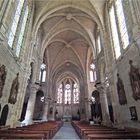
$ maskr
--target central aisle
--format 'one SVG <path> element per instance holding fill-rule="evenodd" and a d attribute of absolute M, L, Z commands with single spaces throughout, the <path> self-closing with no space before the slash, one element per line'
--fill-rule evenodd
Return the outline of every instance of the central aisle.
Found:
<path fill-rule="evenodd" d="M 70 122 L 64 122 L 64 124 L 61 128 L 56 134 L 53 138 L 53 140 L 56 139 L 71 139 L 80 140 L 79 136 L 77 134 L 72 126 Z"/>

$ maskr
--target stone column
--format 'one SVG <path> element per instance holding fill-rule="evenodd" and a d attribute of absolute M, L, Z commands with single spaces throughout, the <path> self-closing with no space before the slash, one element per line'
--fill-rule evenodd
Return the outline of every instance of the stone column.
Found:
<path fill-rule="evenodd" d="M 44 121 L 48 121 L 48 110 L 49 102 L 47 101 L 45 101 L 44 110 L 42 120 Z"/>
<path fill-rule="evenodd" d="M 97 90 L 99 91 L 100 95 L 100 100 L 102 113 L 102 117 L 103 121 L 102 120 L 103 125 L 105 125 L 110 126 L 111 124 L 109 113 L 108 105 L 107 96 L 105 91 L 105 87 L 101 85 L 99 86 L 97 86 Z"/>
<path fill-rule="evenodd" d="M 86 98 L 84 99 L 85 105 L 85 113 L 86 117 L 85 115 L 86 118 L 85 118 L 88 122 L 89 120 L 90 115 L 89 112 L 89 102 L 88 98 Z"/>
<path fill-rule="evenodd" d="M 57 102 L 53 101 L 53 109 L 52 120 L 55 120 L 55 116 L 56 108 L 56 103 Z"/>
<path fill-rule="evenodd" d="M 31 87 L 31 92 L 28 103 L 26 112 L 25 119 L 22 123 L 23 125 L 27 125 L 32 124 L 32 120 L 33 116 L 35 103 L 36 99 L 36 93 L 39 87 L 38 86 L 38 85 L 33 84 Z"/>

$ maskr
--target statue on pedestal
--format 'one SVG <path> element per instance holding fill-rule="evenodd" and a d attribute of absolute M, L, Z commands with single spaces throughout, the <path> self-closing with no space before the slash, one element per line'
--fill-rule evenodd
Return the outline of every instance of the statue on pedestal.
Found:
<path fill-rule="evenodd" d="M 0 68 L 0 99 L 2 97 L 2 93 L 5 82 L 7 73 L 4 65 L 3 64 Z"/>
<path fill-rule="evenodd" d="M 123 82 L 119 76 L 119 74 L 117 74 L 117 81 L 118 79 L 117 84 L 117 88 L 119 100 L 120 105 L 124 105 L 127 104 L 127 101 L 125 93 L 124 86 Z"/>
<path fill-rule="evenodd" d="M 99 96 L 99 92 L 100 91 L 96 90 L 92 92 L 92 98 L 91 111 L 92 120 L 96 123 L 100 123 L 101 121 L 102 116 L 101 112 L 101 108 Z"/>
<path fill-rule="evenodd" d="M 9 97 L 8 102 L 12 104 L 15 104 L 17 100 L 17 96 L 19 87 L 19 73 L 17 73 L 17 75 L 15 79 L 13 80 L 10 92 L 10 96 Z"/>

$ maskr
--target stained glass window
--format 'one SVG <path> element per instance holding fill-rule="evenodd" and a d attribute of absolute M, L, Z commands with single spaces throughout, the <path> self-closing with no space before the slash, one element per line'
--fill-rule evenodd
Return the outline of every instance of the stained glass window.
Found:
<path fill-rule="evenodd" d="M 71 86 L 70 84 L 66 84 L 65 87 L 65 96 L 64 94 L 65 99 L 65 101 L 64 99 L 65 104 L 71 104 L 71 88 L 70 90 Z"/>
<path fill-rule="evenodd" d="M 73 103 L 75 104 L 79 103 L 79 92 L 78 85 L 75 83 L 73 87 Z"/>
<path fill-rule="evenodd" d="M 97 80 L 96 69 L 95 64 L 92 63 L 90 66 L 90 82 L 95 82 Z"/>
<path fill-rule="evenodd" d="M 90 82 L 94 82 L 93 75 L 93 71 L 91 69 L 90 71 Z"/>
<path fill-rule="evenodd" d="M 17 57 L 18 57 L 20 53 L 21 47 L 23 41 L 25 30 L 26 25 L 29 12 L 28 7 L 27 5 L 24 13 L 23 20 L 21 25 L 20 34 L 19 35 L 17 44 L 16 49 L 16 53 Z"/>
<path fill-rule="evenodd" d="M 18 3 L 14 18 L 13 19 L 13 20 L 10 32 L 8 38 L 8 45 L 12 48 L 15 36 L 16 32 L 20 17 L 22 9 L 24 2 L 24 0 L 18 0 Z"/>
<path fill-rule="evenodd" d="M 42 65 L 41 63 L 39 76 L 39 81 L 44 82 L 46 81 L 46 66 L 44 63 Z"/>
<path fill-rule="evenodd" d="M 63 94 L 62 85 L 61 83 L 58 89 L 57 96 L 57 103 L 62 103 L 62 96 Z"/>
<path fill-rule="evenodd" d="M 126 24 L 123 8 L 122 4 L 122 0 L 116 0 L 114 5 L 112 5 L 109 13 L 110 15 L 110 20 L 111 26 L 112 36 L 114 48 L 116 60 L 121 54 L 121 48 L 119 47 L 123 46 L 122 47 L 124 50 L 129 44 L 129 38 Z M 120 45 L 121 43 L 121 46 Z"/>
<path fill-rule="evenodd" d="M 43 71 L 42 82 L 44 82 L 46 81 L 46 70 Z"/>
<path fill-rule="evenodd" d="M 112 36 L 114 47 L 115 55 L 116 59 L 121 55 L 120 48 L 119 38 L 117 28 L 116 21 L 115 17 L 114 6 L 112 6 L 110 12 L 110 18 L 111 26 Z"/>
<path fill-rule="evenodd" d="M 58 104 L 63 103 L 66 105 L 69 105 L 73 103 L 74 104 L 78 104 L 79 102 L 79 87 L 77 83 L 74 83 L 73 86 L 71 84 L 68 80 L 64 85 L 62 84 L 59 85 L 57 92 L 57 102 Z"/>
<path fill-rule="evenodd" d="M 101 49 L 101 42 L 100 33 L 97 38 L 98 48 L 98 53 L 100 53 Z"/>
<path fill-rule="evenodd" d="M 123 11 L 122 0 L 116 0 L 115 4 L 117 17 L 118 18 L 118 22 L 120 33 L 122 44 L 122 45 L 124 49 L 128 46 L 129 42 L 129 39 L 126 25 L 124 13 Z"/>

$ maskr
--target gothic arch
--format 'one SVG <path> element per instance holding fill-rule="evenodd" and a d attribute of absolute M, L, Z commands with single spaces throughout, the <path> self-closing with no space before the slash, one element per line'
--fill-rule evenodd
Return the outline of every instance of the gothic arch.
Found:
<path fill-rule="evenodd" d="M 9 107 L 8 105 L 5 105 L 2 110 L 1 116 L 0 119 L 0 125 L 6 125 L 7 117 L 8 117 Z"/>
<path fill-rule="evenodd" d="M 74 8 L 80 10 L 80 11 L 85 13 L 90 17 L 94 20 L 93 21 L 97 23 L 101 30 L 102 28 L 101 22 L 96 12 L 90 11 L 84 7 L 80 7 L 75 5 L 65 4 L 67 5 L 58 6 L 60 7 L 53 8 L 53 10 L 50 10 L 47 14 L 47 10 L 45 13 L 44 10 L 48 8 L 45 7 L 44 9 L 43 8 L 40 14 L 37 18 L 34 24 L 33 31 L 34 36 L 36 39 L 36 35 L 39 28 L 42 23 L 46 20 L 48 16 L 54 13 L 59 10 L 66 8 Z"/>

